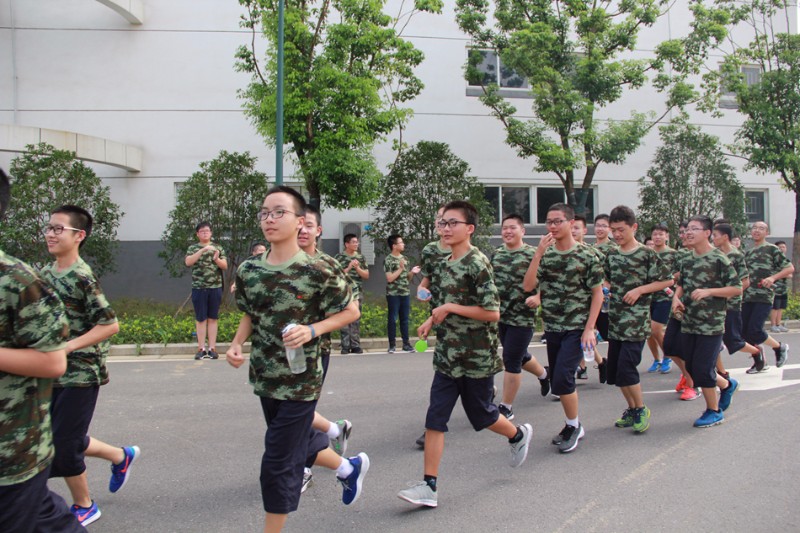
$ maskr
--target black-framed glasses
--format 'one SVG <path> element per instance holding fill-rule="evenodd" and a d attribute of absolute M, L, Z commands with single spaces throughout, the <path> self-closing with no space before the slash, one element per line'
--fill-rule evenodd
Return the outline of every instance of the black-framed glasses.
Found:
<path fill-rule="evenodd" d="M 75 231 L 83 231 L 80 229 L 66 226 L 58 224 L 54 225 L 48 224 L 42 228 L 42 234 L 46 235 L 51 232 L 55 235 L 61 235 L 65 229 Z"/>
<path fill-rule="evenodd" d="M 256 215 L 259 222 L 265 220 L 270 217 L 276 220 L 282 218 L 286 213 L 293 214 L 299 216 L 297 213 L 283 209 L 276 209 L 272 210 L 262 209 Z"/>
<path fill-rule="evenodd" d="M 454 228 L 459 224 L 469 224 L 468 222 L 455 220 L 454 218 L 449 220 L 440 220 L 436 222 L 437 227 L 443 229 L 447 227 Z"/>
<path fill-rule="evenodd" d="M 566 222 L 568 221 L 564 219 L 548 219 L 544 222 L 546 226 L 553 226 L 557 227 L 561 225 Z"/>

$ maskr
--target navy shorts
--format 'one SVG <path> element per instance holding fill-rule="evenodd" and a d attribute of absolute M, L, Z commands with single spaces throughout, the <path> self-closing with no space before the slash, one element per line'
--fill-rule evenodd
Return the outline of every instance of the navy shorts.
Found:
<path fill-rule="evenodd" d="M 478 378 L 470 378 L 466 377 L 454 378 L 435 371 L 430 392 L 430 401 L 426 417 L 425 428 L 436 431 L 445 432 L 449 431 L 447 425 L 457 400 L 460 396 L 463 408 L 471 424 L 476 431 L 482 430 L 496 423 L 499 418 L 499 412 L 497 406 L 491 402 L 493 391 L 494 377 Z"/>
<path fill-rule="evenodd" d="M 6 486 L 0 486 L 0 529 L 5 533 L 61 532 L 68 533 L 82 533 L 86 531 L 72 514 L 63 498 L 49 490 L 47 485 L 48 475 L 48 468 L 24 482 Z"/>
<path fill-rule="evenodd" d="M 764 325 L 769 316 L 772 306 L 771 304 L 760 302 L 744 302 L 742 305 L 742 314 L 743 334 L 745 341 L 755 346 L 762 344 L 769 337 L 764 329 Z"/>
<path fill-rule="evenodd" d="M 607 357 L 607 384 L 622 387 L 632 386 L 640 383 L 640 376 L 637 368 L 642 359 L 642 353 L 645 341 L 621 341 L 610 338 Z"/>
<path fill-rule="evenodd" d="M 599 312 L 596 322 L 596 329 L 600 334 L 601 338 L 606 341 L 608 340 L 609 326 L 609 317 L 607 312 Z"/>
<path fill-rule="evenodd" d="M 311 428 L 317 401 L 277 400 L 260 396 L 262 409 L 267 425 L 264 441 L 265 449 L 262 459 L 260 479 L 263 505 L 266 512 L 276 514 L 287 514 L 296 510 L 298 506 L 303 478 L 303 469 L 306 464 L 313 464 L 317 454 L 329 446 L 329 439 L 327 435 Z"/>
<path fill-rule="evenodd" d="M 575 392 L 575 373 L 583 357 L 581 343 L 582 329 L 564 332 L 545 332 L 549 369 L 548 374 L 550 378 L 552 394 L 561 396 Z"/>
<path fill-rule="evenodd" d="M 776 295 L 774 297 L 772 309 L 777 310 L 782 310 L 787 308 L 788 304 L 788 295 Z"/>
<path fill-rule="evenodd" d="M 206 288 L 204 289 L 192 288 L 192 301 L 195 314 L 195 318 L 197 322 L 203 322 L 209 319 L 217 320 L 219 316 L 219 311 L 222 298 L 222 288 Z"/>
<path fill-rule="evenodd" d="M 726 311 L 725 328 L 723 336 L 723 342 L 729 353 L 733 354 L 743 349 L 746 343 L 742 335 L 742 316 L 740 310 L 729 309 Z"/>
<path fill-rule="evenodd" d="M 682 351 L 681 330 L 682 322 L 672 317 L 670 317 L 667 324 L 663 344 L 663 349 L 665 356 L 682 358 Z"/>
<path fill-rule="evenodd" d="M 93 416 L 99 392 L 99 385 L 87 387 L 54 387 L 51 402 L 51 415 L 54 447 L 55 453 L 49 477 L 70 477 L 82 474 L 86 470 L 85 459 L 85 452 L 89 444 L 88 430 Z"/>
<path fill-rule="evenodd" d="M 501 322 L 499 325 L 499 336 L 503 349 L 503 360 L 506 373 L 520 374 L 522 370 L 522 366 L 532 359 L 532 355 L 528 351 L 528 347 L 532 339 L 534 333 L 533 328 L 508 325 Z"/>
<path fill-rule="evenodd" d="M 668 299 L 663 301 L 655 302 L 651 302 L 650 311 L 652 321 L 665 325 L 668 323 L 672 302 Z"/>
<path fill-rule="evenodd" d="M 682 352 L 687 371 L 691 377 L 696 387 L 709 388 L 716 387 L 716 365 L 722 335 L 704 335 L 683 333 L 682 338 L 683 348 Z"/>

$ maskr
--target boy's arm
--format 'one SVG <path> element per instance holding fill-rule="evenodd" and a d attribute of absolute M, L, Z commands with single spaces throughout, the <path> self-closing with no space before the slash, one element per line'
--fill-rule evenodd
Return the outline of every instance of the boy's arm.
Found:
<path fill-rule="evenodd" d="M 222 270 L 226 270 L 228 267 L 227 260 L 221 256 L 219 249 L 216 249 L 213 257 L 213 261 L 216 265 L 216 266 Z"/>
<path fill-rule="evenodd" d="M 185 257 L 185 265 L 188 267 L 192 267 L 200 258 L 205 252 L 216 250 L 213 246 L 209 245 L 199 249 L 197 252 L 196 252 Z"/>
<path fill-rule="evenodd" d="M 67 367 L 66 353 L 63 349 L 50 352 L 43 352 L 30 348 L 0 348 L 0 371 L 21 376 L 55 379 L 63 375 Z"/>
<path fill-rule="evenodd" d="M 589 313 L 581 339 L 582 345 L 586 347 L 594 347 L 596 344 L 595 327 L 598 316 L 602 307 L 604 296 L 602 291 L 603 285 L 602 283 L 592 287 L 592 295 Z"/>
<path fill-rule="evenodd" d="M 312 339 L 333 331 L 338 330 L 359 319 L 360 315 L 360 311 L 356 300 L 352 300 L 342 311 L 328 315 L 324 320 L 308 325 L 299 325 L 291 329 L 283 338 L 287 347 L 292 348 L 298 347 L 311 341 Z"/>
<path fill-rule="evenodd" d="M 393 271 L 386 271 L 386 277 L 387 283 L 391 283 L 397 280 L 403 273 L 405 269 L 405 261 L 401 259 L 399 263 L 399 268 Z M 385 268 L 387 266 L 385 263 Z"/>
<path fill-rule="evenodd" d="M 99 343 L 109 338 L 119 332 L 120 327 L 118 321 L 111 324 L 97 324 L 86 333 L 78 337 L 67 342 L 66 349 L 66 353 L 70 353 Z"/>
<path fill-rule="evenodd" d="M 623 301 L 628 304 L 631 305 L 635 304 L 640 297 L 644 295 L 661 291 L 668 287 L 671 287 L 674 283 L 674 279 L 668 279 L 668 280 L 652 282 L 638 287 L 627 292 L 623 297 Z"/>
<path fill-rule="evenodd" d="M 245 313 L 240 320 L 240 323 L 228 350 L 226 352 L 226 360 L 232 367 L 239 368 L 244 362 L 244 357 L 242 347 L 245 341 L 249 338 L 252 333 L 252 321 L 250 315 Z"/>
<path fill-rule="evenodd" d="M 449 314 L 455 314 L 476 320 L 486 322 L 498 322 L 500 317 L 499 310 L 488 310 L 479 306 L 468 306 L 452 303 L 446 303 L 432 310 L 431 316 L 434 324 L 439 324 L 444 321 Z"/>
<path fill-rule="evenodd" d="M 727 286 L 720 288 L 699 288 L 692 291 L 691 296 L 692 300 L 698 301 L 708 297 L 712 297 L 729 298 L 741 295 L 742 293 L 742 288 L 738 286 Z"/>
<path fill-rule="evenodd" d="M 794 267 L 791 263 L 790 265 L 780 271 L 776 274 L 767 277 L 761 280 L 761 286 L 765 288 L 769 288 L 778 280 L 790 277 L 794 271 Z"/>
<path fill-rule="evenodd" d="M 355 267 L 356 271 L 361 278 L 365 280 L 369 279 L 369 272 L 368 267 L 366 268 L 362 268 L 361 265 L 361 261 L 358 261 L 355 265 Z"/>
<path fill-rule="evenodd" d="M 542 237 L 537 247 L 533 258 L 523 279 L 523 292 L 532 292 L 538 285 L 538 271 L 541 260 L 547 248 L 555 242 L 554 237 L 549 233 Z"/>

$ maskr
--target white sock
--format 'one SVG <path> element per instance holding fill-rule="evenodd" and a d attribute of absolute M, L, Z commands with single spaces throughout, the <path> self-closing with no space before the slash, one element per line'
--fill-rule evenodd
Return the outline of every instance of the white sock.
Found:
<path fill-rule="evenodd" d="M 354 470 L 354 468 L 350 461 L 342 457 L 340 466 L 336 470 L 336 476 L 342 479 L 346 479 Z"/>
<path fill-rule="evenodd" d="M 341 433 L 338 424 L 331 422 L 330 425 L 329 429 L 327 430 L 326 434 L 330 439 L 334 439 L 338 437 Z"/>
<path fill-rule="evenodd" d="M 546 367 L 545 369 L 544 367 L 543 374 L 537 378 L 540 380 L 544 380 L 547 379 L 548 375 Z"/>
<path fill-rule="evenodd" d="M 566 419 L 566 424 L 576 428 L 579 427 L 579 418 L 576 417 L 575 419 Z"/>

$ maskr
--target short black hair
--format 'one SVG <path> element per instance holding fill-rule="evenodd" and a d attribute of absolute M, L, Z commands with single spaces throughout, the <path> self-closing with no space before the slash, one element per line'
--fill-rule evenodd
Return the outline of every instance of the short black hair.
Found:
<path fill-rule="evenodd" d="M 601 213 L 594 218 L 594 223 L 596 224 L 598 220 L 604 220 L 607 222 L 609 222 L 609 215 L 604 213 Z"/>
<path fill-rule="evenodd" d="M 314 216 L 318 226 L 321 226 L 321 214 L 320 210 L 310 203 L 306 205 L 304 214 L 307 216 L 310 214 Z"/>
<path fill-rule="evenodd" d="M 663 223 L 658 223 L 653 226 L 650 233 L 652 235 L 653 232 L 658 231 L 662 231 L 668 234 L 669 234 L 669 229 L 667 225 Z"/>
<path fill-rule="evenodd" d="M 209 229 L 213 231 L 213 229 L 211 225 L 208 221 L 201 221 L 196 225 L 195 230 L 195 232 L 199 232 L 202 228 L 208 227 Z"/>
<path fill-rule="evenodd" d="M 456 200 L 447 203 L 444 207 L 444 211 L 455 210 L 460 211 L 465 218 L 467 223 L 468 224 L 477 226 L 479 219 L 477 209 L 469 202 L 462 200 Z"/>
<path fill-rule="evenodd" d="M 634 211 L 630 207 L 623 205 L 619 205 L 611 210 L 609 217 L 609 223 L 622 222 L 630 226 L 636 225 L 636 217 Z"/>
<path fill-rule="evenodd" d="M 684 228 L 688 227 L 688 220 L 684 220 L 679 223 L 679 228 Z"/>
<path fill-rule="evenodd" d="M 713 225 L 712 219 L 705 215 L 697 215 L 690 217 L 689 221 L 699 222 L 703 226 L 703 230 L 712 231 Z"/>
<path fill-rule="evenodd" d="M 732 225 L 726 222 L 716 222 L 713 227 L 713 230 L 728 236 L 728 238 L 732 240 L 734 235 Z"/>
<path fill-rule="evenodd" d="M 777 246 L 781 244 L 786 245 L 788 244 L 785 241 L 781 240 L 780 240 L 773 243 Z"/>
<path fill-rule="evenodd" d="M 555 203 L 548 208 L 548 212 L 553 211 L 559 211 L 563 213 L 567 220 L 573 220 L 575 216 L 574 208 L 564 203 Z"/>
<path fill-rule="evenodd" d="M 400 235 L 396 234 L 391 234 L 387 239 L 387 243 L 391 251 L 392 248 L 397 242 L 401 237 Z"/>
<path fill-rule="evenodd" d="M 73 227 L 84 231 L 86 235 L 84 239 L 79 243 L 79 248 L 83 246 L 92 232 L 93 223 L 93 219 L 90 213 L 86 210 L 80 207 L 72 205 L 63 205 L 51 211 L 51 215 L 58 214 L 65 214 L 69 217 L 70 223 Z"/>
<path fill-rule="evenodd" d="M 585 216 L 584 215 L 576 214 L 573 219 L 575 221 L 579 221 L 584 225 L 582 226 L 587 227 L 587 220 Z"/>
<path fill-rule="evenodd" d="M 267 244 L 263 241 L 259 240 L 253 242 L 250 247 L 250 255 L 255 255 L 255 248 L 259 246 L 264 246 L 262 247 L 268 248 Z"/>
<path fill-rule="evenodd" d="M 343 239 L 343 243 L 345 244 L 350 242 L 353 239 L 357 238 L 357 235 L 356 235 L 352 233 L 347 233 L 349 234 L 344 235 Z"/>
<path fill-rule="evenodd" d="M 505 215 L 501 221 L 501 225 L 507 221 L 508 220 L 514 220 L 518 221 L 523 228 L 524 228 L 525 223 L 521 215 L 520 215 L 516 213 L 510 213 L 512 214 Z"/>
<path fill-rule="evenodd" d="M 7 208 L 10 202 L 10 184 L 9 179 L 5 172 L 0 167 L 0 218 L 1 220 L 4 216 Z"/>
<path fill-rule="evenodd" d="M 299 216 L 303 216 L 307 206 L 307 202 L 303 196 L 293 188 L 283 185 L 274 186 L 268 190 L 266 197 L 278 193 L 285 193 L 293 197 L 295 213 Z"/>

